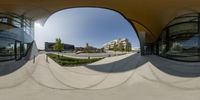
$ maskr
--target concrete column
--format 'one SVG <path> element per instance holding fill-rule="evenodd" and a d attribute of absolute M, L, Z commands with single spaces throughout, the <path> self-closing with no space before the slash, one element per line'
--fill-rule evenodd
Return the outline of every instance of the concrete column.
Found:
<path fill-rule="evenodd" d="M 144 54 L 145 50 L 144 48 L 145 42 L 145 36 L 146 32 L 142 31 L 137 33 L 139 33 L 140 46 L 141 54 L 141 55 L 145 55 L 145 52 Z"/>

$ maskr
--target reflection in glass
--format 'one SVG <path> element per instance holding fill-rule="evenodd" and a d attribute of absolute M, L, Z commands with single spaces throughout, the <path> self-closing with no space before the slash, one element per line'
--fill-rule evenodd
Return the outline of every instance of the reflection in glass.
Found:
<path fill-rule="evenodd" d="M 158 41 L 158 47 L 157 54 L 161 56 L 178 60 L 187 61 L 200 61 L 200 36 L 198 27 L 199 25 L 198 20 L 200 16 L 193 16 L 190 14 L 191 15 L 186 15 L 176 18 L 171 22 L 168 25 L 163 31 Z"/>
<path fill-rule="evenodd" d="M 177 38 L 173 39 L 175 40 L 169 41 L 169 48 L 170 48 L 168 52 L 167 51 L 167 55 L 170 55 L 171 57 L 179 59 L 184 60 L 192 61 L 199 58 L 198 56 L 199 56 L 198 48 L 199 48 L 198 42 L 199 37 L 198 35 L 190 36 L 192 34 L 183 34 L 185 35 L 181 35 L 180 34 L 179 39 L 175 39 Z"/>
<path fill-rule="evenodd" d="M 196 23 L 183 23 L 185 24 L 181 24 L 175 25 L 169 28 L 170 37 L 171 35 L 175 35 L 185 33 L 197 33 L 198 29 L 198 24 Z"/>
<path fill-rule="evenodd" d="M 196 17 L 185 17 L 177 18 L 177 19 L 172 21 L 172 22 L 168 24 L 168 26 L 180 23 L 185 22 L 198 21 L 198 17 L 194 16 Z"/>
<path fill-rule="evenodd" d="M 0 31 L 0 61 L 17 60 L 21 59 L 24 56 L 26 56 L 26 54 L 31 45 L 31 44 L 33 41 L 33 37 L 34 35 L 32 30 L 32 26 L 33 22 L 30 20 L 24 17 L 19 16 L 15 15 L 7 14 L 0 14 L 0 27 L 4 28 Z M 10 28 L 7 28 L 8 27 Z"/>
<path fill-rule="evenodd" d="M 15 58 L 14 51 L 15 53 L 14 49 L 15 41 L 10 39 L 6 39 L 0 38 L 0 61 L 3 60 L 10 60 Z"/>
<path fill-rule="evenodd" d="M 16 42 L 16 60 L 19 60 L 21 57 L 21 43 L 20 42 Z"/>

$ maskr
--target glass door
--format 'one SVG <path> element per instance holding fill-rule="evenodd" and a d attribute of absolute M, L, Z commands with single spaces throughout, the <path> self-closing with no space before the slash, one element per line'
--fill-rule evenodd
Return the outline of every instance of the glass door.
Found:
<path fill-rule="evenodd" d="M 15 41 L 15 58 L 16 60 L 20 60 L 21 58 L 21 42 L 19 41 Z"/>

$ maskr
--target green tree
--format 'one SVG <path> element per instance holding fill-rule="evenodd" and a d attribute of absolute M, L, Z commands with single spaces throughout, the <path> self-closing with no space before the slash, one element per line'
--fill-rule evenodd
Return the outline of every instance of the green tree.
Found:
<path fill-rule="evenodd" d="M 118 45 L 119 51 L 124 51 L 124 47 L 123 43 L 119 43 L 119 47 Z"/>
<path fill-rule="evenodd" d="M 126 53 L 127 52 L 130 52 L 132 50 L 131 45 L 132 44 L 127 44 L 125 48 Z"/>
<path fill-rule="evenodd" d="M 115 56 L 116 54 L 117 49 L 118 50 L 117 44 L 115 42 L 113 46 L 113 51 L 115 51 Z"/>
<path fill-rule="evenodd" d="M 55 45 L 54 43 L 53 49 L 58 52 L 58 59 L 59 57 L 59 52 L 62 52 L 64 49 L 64 44 L 63 46 L 62 42 L 60 38 L 56 38 Z"/>
<path fill-rule="evenodd" d="M 115 42 L 113 46 L 113 51 L 117 52 L 116 51 L 118 50 L 117 45 Z"/>

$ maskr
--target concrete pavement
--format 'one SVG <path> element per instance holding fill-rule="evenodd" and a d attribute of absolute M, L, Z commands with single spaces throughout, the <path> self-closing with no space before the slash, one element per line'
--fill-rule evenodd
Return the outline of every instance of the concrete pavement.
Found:
<path fill-rule="evenodd" d="M 36 59 L 36 63 L 34 64 L 30 61 L 25 65 L 16 71 L 12 73 L 7 76 L 0 77 L 0 98 L 3 100 L 47 100 L 69 100 L 133 100 L 200 100 L 200 77 L 182 77 L 168 74 L 160 70 L 159 66 L 154 64 L 150 59 L 158 60 L 162 58 L 152 56 L 146 57 L 142 57 L 136 54 L 132 54 L 124 55 L 116 57 L 110 57 L 94 63 L 87 66 L 71 67 L 62 67 L 55 63 L 53 60 L 49 59 L 49 64 L 45 60 L 45 54 L 40 54 Z M 168 64 L 168 66 L 173 66 L 175 62 L 166 61 L 159 65 L 161 66 Z M 99 70 L 101 66 L 104 70 Z"/>

